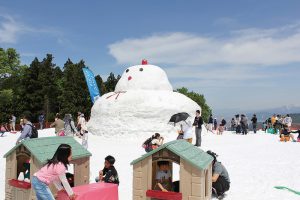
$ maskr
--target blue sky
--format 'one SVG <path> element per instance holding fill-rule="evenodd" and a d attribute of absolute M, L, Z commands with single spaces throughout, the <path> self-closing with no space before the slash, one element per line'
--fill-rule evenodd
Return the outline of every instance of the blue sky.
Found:
<path fill-rule="evenodd" d="M 55 0 L 43 2 L 37 0 L 17 1 L 0 1 L 0 46 L 6 48 L 11 47 L 16 48 L 21 55 L 21 59 L 24 64 L 29 64 L 36 57 L 42 59 L 47 53 L 51 53 L 55 58 L 54 62 L 62 67 L 67 58 L 71 58 L 75 63 L 82 58 L 95 73 L 105 77 L 111 72 L 121 74 L 126 67 L 140 63 L 142 58 L 148 59 L 151 64 L 155 64 L 165 69 L 174 88 L 184 86 L 190 89 L 204 94 L 209 104 L 216 111 L 221 112 L 226 109 L 246 111 L 277 107 L 284 105 L 300 105 L 299 101 L 300 97 L 298 78 L 300 71 L 300 1 L 294 0 L 267 0 L 219 1 L 215 0 L 197 1 L 136 1 L 59 1 Z"/>

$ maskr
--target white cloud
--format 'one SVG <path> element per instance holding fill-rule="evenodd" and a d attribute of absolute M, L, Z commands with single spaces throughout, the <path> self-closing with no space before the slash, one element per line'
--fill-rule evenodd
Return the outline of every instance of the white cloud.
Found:
<path fill-rule="evenodd" d="M 114 43 L 109 45 L 109 53 L 121 64 L 131 64 L 136 63 L 143 58 L 149 59 L 151 63 L 164 64 L 171 64 L 175 66 L 200 66 L 220 64 L 228 65 L 232 66 L 237 65 L 265 65 L 280 65 L 300 62 L 300 24 L 293 24 L 282 27 L 270 29 L 258 29 L 254 28 L 234 31 L 226 38 L 221 38 L 210 36 L 204 36 L 186 33 L 178 32 L 163 34 L 155 34 L 147 37 L 126 39 Z"/>
<path fill-rule="evenodd" d="M 17 35 L 22 28 L 23 28 L 22 25 L 18 24 L 12 17 L 8 16 L 1 16 L 0 14 L 0 18 L 4 19 L 0 25 L 0 44 L 3 43 L 16 43 L 17 39 Z"/>
<path fill-rule="evenodd" d="M 44 28 L 40 27 L 38 28 L 27 25 L 19 20 L 17 20 L 13 17 L 9 15 L 6 15 L 0 14 L 0 44 L 12 44 L 17 43 L 17 42 L 20 37 L 20 36 L 28 34 L 33 35 L 37 34 L 39 36 L 42 34 L 58 38 L 57 41 L 59 43 L 64 40 L 62 32 L 54 28 Z"/>

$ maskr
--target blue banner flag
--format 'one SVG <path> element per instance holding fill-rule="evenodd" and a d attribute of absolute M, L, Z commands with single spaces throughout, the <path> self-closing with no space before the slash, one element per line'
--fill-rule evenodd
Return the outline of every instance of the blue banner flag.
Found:
<path fill-rule="evenodd" d="M 92 102 L 94 103 L 100 96 L 99 88 L 98 88 L 93 72 L 89 69 L 85 67 L 84 66 L 83 70 L 88 87 Z"/>

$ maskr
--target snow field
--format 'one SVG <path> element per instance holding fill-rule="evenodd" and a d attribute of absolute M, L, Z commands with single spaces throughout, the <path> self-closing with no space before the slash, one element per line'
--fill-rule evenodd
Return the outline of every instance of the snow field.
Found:
<path fill-rule="evenodd" d="M 203 135 L 202 146 L 202 150 L 211 150 L 215 152 L 219 155 L 218 160 L 222 162 L 227 169 L 229 173 L 231 181 L 231 187 L 225 199 L 232 200 L 293 200 L 300 199 L 300 196 L 294 194 L 286 191 L 274 189 L 273 187 L 279 185 L 287 186 L 296 190 L 300 190 L 300 159 L 296 156 L 299 153 L 300 143 L 286 142 L 279 142 L 278 136 L 263 133 L 243 135 L 236 135 L 230 132 L 226 132 L 222 135 L 217 135 L 204 131 Z M 130 162 L 142 155 L 144 151 L 141 147 L 142 142 L 150 135 L 146 135 L 144 139 L 132 137 L 126 140 L 117 137 L 111 138 L 107 138 L 90 134 L 89 137 L 89 150 L 92 154 L 90 166 L 90 181 L 94 183 L 94 178 L 98 175 L 98 171 L 103 168 L 104 162 L 104 158 L 108 155 L 113 155 L 116 159 L 115 166 L 119 174 L 120 179 L 119 194 L 120 200 L 128 200 L 132 199 L 132 166 L 130 166 Z M 4 199 L 5 162 L 3 155 L 13 147 L 20 133 L 14 134 L 6 133 L 4 137 L 0 137 L 0 154 L 2 158 L 0 165 L 0 199 Z M 39 133 L 40 137 L 54 136 L 54 129 L 45 129 Z M 174 136 L 169 134 L 165 137 L 167 142 L 177 137 L 175 132 Z M 174 179 L 178 179 L 178 167 L 174 167 Z M 76 139 L 80 142 L 80 139 Z"/>

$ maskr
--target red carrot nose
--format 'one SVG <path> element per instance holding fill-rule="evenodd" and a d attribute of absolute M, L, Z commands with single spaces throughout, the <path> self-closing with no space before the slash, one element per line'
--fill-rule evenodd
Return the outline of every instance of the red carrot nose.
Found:
<path fill-rule="evenodd" d="M 128 78 L 128 80 L 129 82 L 132 78 L 130 75 Z"/>

